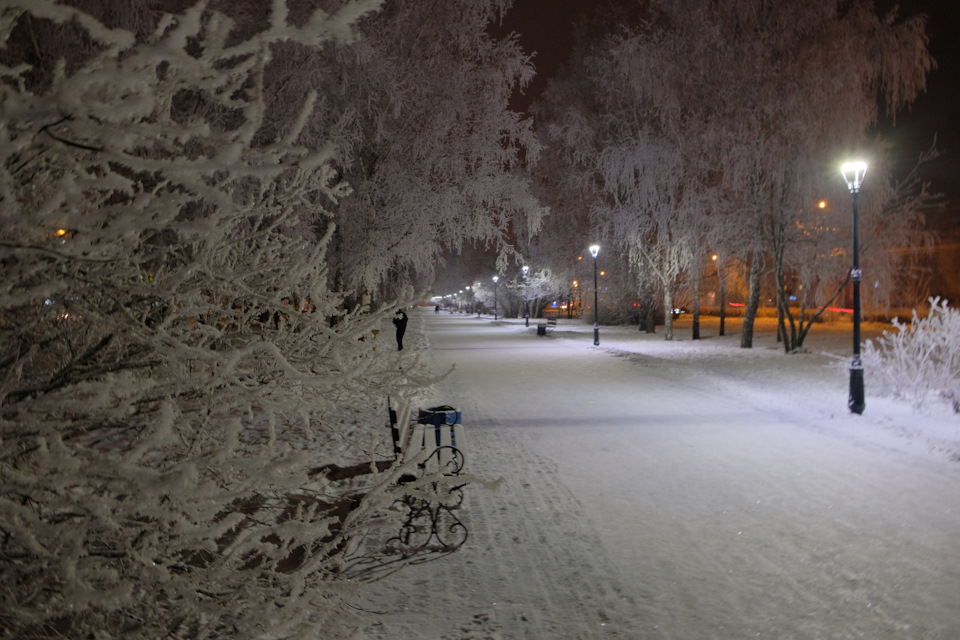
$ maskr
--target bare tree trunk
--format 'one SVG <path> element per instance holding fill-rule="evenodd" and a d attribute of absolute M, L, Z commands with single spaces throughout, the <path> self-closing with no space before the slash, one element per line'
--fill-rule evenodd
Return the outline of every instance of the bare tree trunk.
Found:
<path fill-rule="evenodd" d="M 759 305 L 760 293 L 760 280 L 761 264 L 762 258 L 759 251 L 754 251 L 751 257 L 751 261 L 749 277 L 749 291 L 748 298 L 744 314 L 741 336 L 741 348 L 752 348 L 753 344 L 753 335 L 754 323 Z"/>
<path fill-rule="evenodd" d="M 692 340 L 700 340 L 700 295 L 702 274 L 699 265 L 693 271 L 693 317 Z"/>
<path fill-rule="evenodd" d="M 725 258 L 722 264 L 721 262 L 719 274 L 720 280 L 719 304 L 720 306 L 719 323 L 719 336 L 725 336 L 725 281 L 726 269 Z"/>
<path fill-rule="evenodd" d="M 655 305 L 648 300 L 640 305 L 638 330 L 647 333 L 655 333 Z"/>
<path fill-rule="evenodd" d="M 665 340 L 673 340 L 673 327 L 672 323 L 673 319 L 673 310 L 672 293 L 669 288 L 664 288 L 664 302 L 665 324 Z"/>

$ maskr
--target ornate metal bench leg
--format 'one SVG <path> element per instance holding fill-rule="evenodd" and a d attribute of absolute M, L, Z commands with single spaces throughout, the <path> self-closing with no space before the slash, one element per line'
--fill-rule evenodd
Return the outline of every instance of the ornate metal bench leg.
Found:
<path fill-rule="evenodd" d="M 464 497 L 462 486 L 452 487 L 443 500 L 428 500 L 408 495 L 399 501 L 409 510 L 397 536 L 392 539 L 400 543 L 406 553 L 414 553 L 435 545 L 441 550 L 448 551 L 458 548 L 465 542 L 468 536 L 468 529 L 454 512 L 460 507 Z"/>

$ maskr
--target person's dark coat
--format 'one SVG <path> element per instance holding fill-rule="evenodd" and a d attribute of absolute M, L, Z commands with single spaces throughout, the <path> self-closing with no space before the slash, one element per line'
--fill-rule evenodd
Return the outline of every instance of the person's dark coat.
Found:
<path fill-rule="evenodd" d="M 403 339 L 408 321 L 408 315 L 402 310 L 398 310 L 393 318 L 393 322 L 396 328 L 396 338 L 399 351 L 403 349 Z"/>

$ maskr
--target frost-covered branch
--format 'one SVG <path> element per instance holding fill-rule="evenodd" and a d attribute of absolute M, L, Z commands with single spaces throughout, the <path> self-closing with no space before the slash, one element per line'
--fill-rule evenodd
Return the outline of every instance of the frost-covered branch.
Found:
<path fill-rule="evenodd" d="M 0 628 L 19 637 L 302 637 L 307 631 L 330 637 L 346 633 L 344 618 L 333 613 L 350 576 L 339 571 L 355 549 L 350 543 L 390 524 L 385 510 L 400 489 L 381 484 L 371 491 L 309 474 L 324 463 L 384 460 L 391 449 L 368 430 L 385 422 L 384 394 L 410 394 L 419 369 L 414 362 L 403 379 L 369 341 L 388 313 L 351 311 L 342 294 L 329 288 L 328 254 L 334 233 L 331 210 L 350 195 L 327 139 L 304 145 L 301 135 L 317 102 L 307 95 L 281 134 L 265 95 L 266 70 L 274 56 L 352 36 L 349 25 L 379 2 L 346 2 L 337 14 L 289 15 L 283 2 L 273 3 L 264 22 L 243 14 L 256 3 L 236 3 L 229 17 L 201 2 L 177 15 L 157 16 L 144 4 L 127 5 L 110 23 L 64 4 L 30 0 L 3 12 L 5 44 L 14 61 L 0 70 L 0 245 L 11 249 L 0 262 L 0 547 L 6 565 L 0 580 Z M 28 62 L 36 36 L 61 57 Z M 282 606 L 283 616 L 264 615 Z"/>

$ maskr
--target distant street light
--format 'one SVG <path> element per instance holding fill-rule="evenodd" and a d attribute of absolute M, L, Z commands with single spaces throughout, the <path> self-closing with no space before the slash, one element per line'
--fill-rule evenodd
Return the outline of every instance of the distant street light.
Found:
<path fill-rule="evenodd" d="M 853 354 L 850 369 L 850 385 L 848 403 L 850 411 L 859 415 L 863 413 L 865 406 L 863 368 L 860 353 L 860 330 L 861 310 L 860 289 L 861 275 L 859 255 L 858 202 L 859 191 L 867 169 L 867 163 L 860 161 L 846 163 L 840 168 L 852 196 L 853 206 L 853 266 L 850 273 L 853 284 Z"/>
<path fill-rule="evenodd" d="M 495 284 L 495 318 L 494 316 L 495 321 L 498 320 L 497 305 L 497 301 L 498 283 L 499 277 L 494 275 L 493 280 Z"/>
<path fill-rule="evenodd" d="M 522 268 L 522 271 L 524 283 L 524 289 L 523 296 L 524 294 L 525 312 L 525 327 L 529 327 L 529 302 L 526 297 L 526 281 L 529 270 L 529 266 L 524 265 Z"/>
<path fill-rule="evenodd" d="M 719 259 L 719 254 L 714 254 L 711 259 L 717 263 L 716 266 L 719 284 L 719 336 L 725 336 L 725 259 Z"/>
<path fill-rule="evenodd" d="M 600 248 L 600 246 L 596 244 L 589 246 L 589 250 L 593 258 L 594 264 L 594 291 L 595 295 L 594 308 L 595 313 L 594 332 L 594 345 L 598 347 L 599 343 L 598 305 L 598 289 L 597 266 L 597 259 Z"/>

